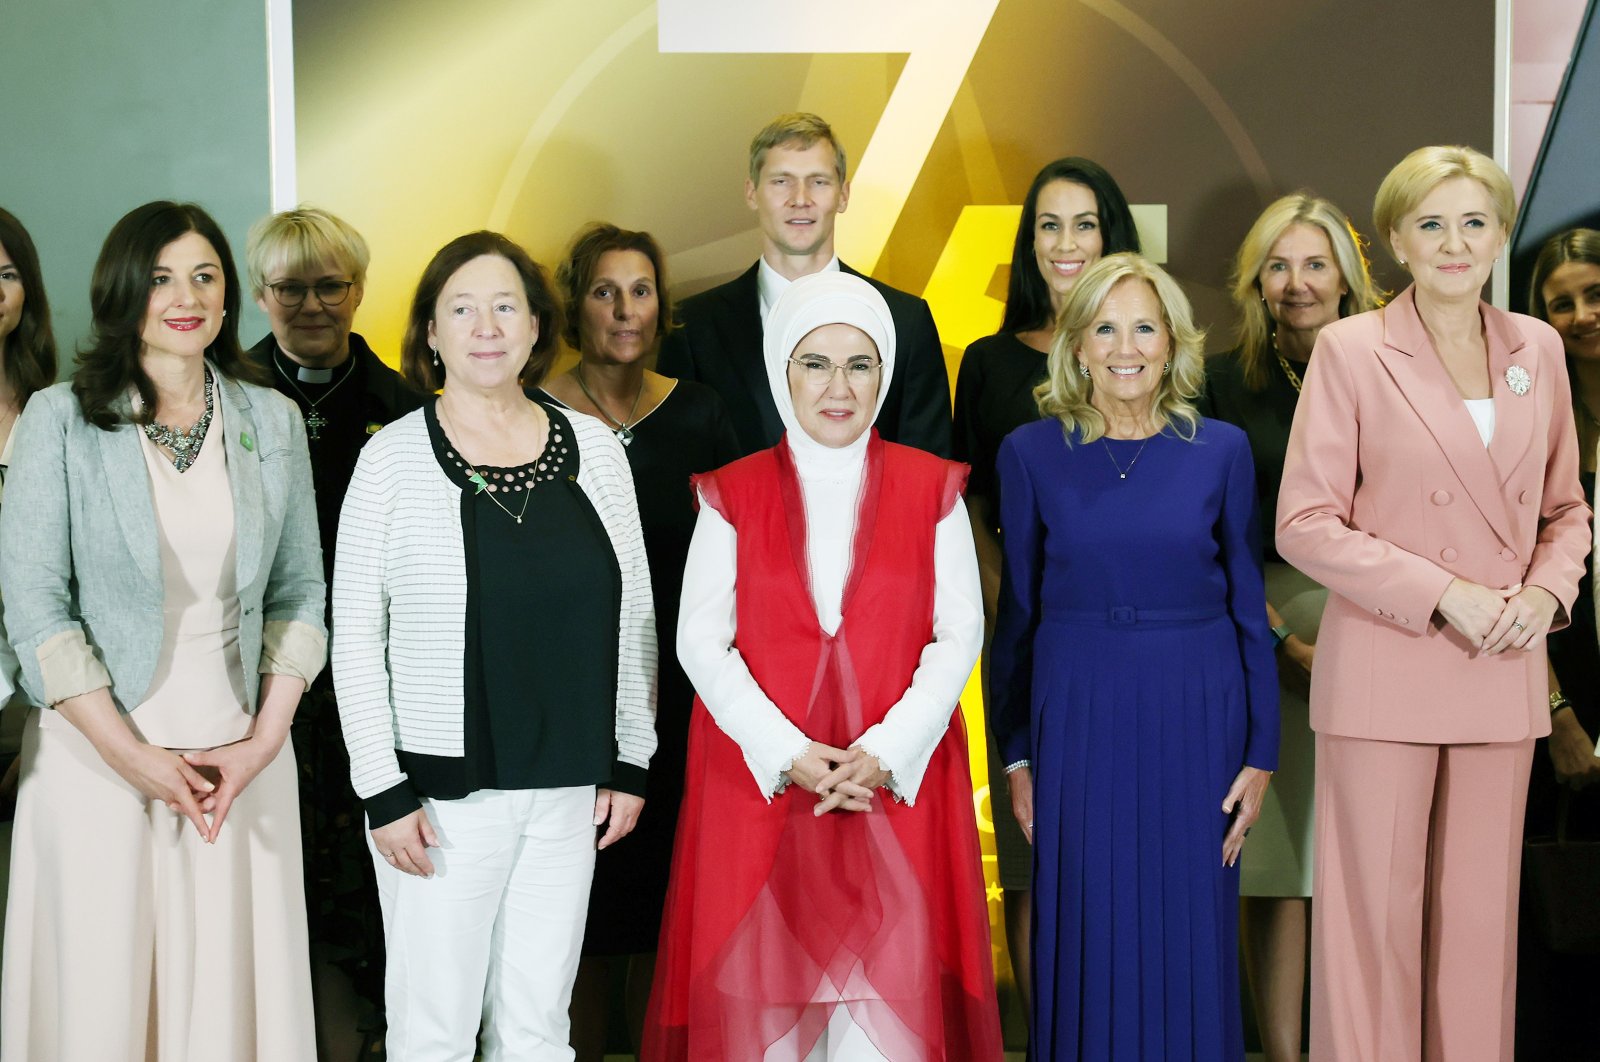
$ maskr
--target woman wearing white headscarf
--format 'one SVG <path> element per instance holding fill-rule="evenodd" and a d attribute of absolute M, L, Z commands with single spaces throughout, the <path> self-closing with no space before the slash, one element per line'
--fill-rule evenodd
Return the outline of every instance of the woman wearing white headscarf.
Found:
<path fill-rule="evenodd" d="M 1001 1048 L 964 734 L 956 704 L 982 644 L 982 607 L 971 531 L 960 495 L 967 468 L 881 439 L 871 427 L 894 372 L 895 334 L 888 307 L 870 284 L 849 275 L 825 272 L 795 281 L 774 304 L 764 329 L 765 365 L 786 433 L 778 445 L 694 480 L 701 508 L 688 558 L 678 631 L 679 656 L 699 695 L 691 724 L 687 781 L 643 1058 L 661 1060 L 999 1060 Z"/>

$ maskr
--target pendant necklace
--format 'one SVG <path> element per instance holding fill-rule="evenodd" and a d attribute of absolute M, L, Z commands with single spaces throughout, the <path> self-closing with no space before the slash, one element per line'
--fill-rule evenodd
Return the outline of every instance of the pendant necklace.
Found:
<path fill-rule="evenodd" d="M 631 408 L 625 420 L 618 421 L 611 417 L 587 386 L 584 378 L 582 361 L 576 367 L 575 376 L 581 390 L 607 423 L 613 425 L 614 434 L 624 446 L 630 446 L 635 436 L 632 426 L 637 423 L 636 415 L 645 389 L 645 380 L 642 374 L 640 384 Z"/>
<path fill-rule="evenodd" d="M 497 498 L 498 491 L 493 489 L 481 472 L 470 463 L 466 463 L 464 467 L 469 481 L 475 485 L 477 494 L 487 494 L 489 500 L 520 525 L 526 512 L 536 477 L 528 482 L 520 509 L 514 513 Z M 450 433 L 441 404 L 437 409 L 441 424 L 446 430 L 447 439 Z M 459 454 L 459 445 L 455 450 Z M 547 432 L 547 449 L 549 436 Z M 464 454 L 461 459 L 465 461 Z"/>
<path fill-rule="evenodd" d="M 1102 435 L 1101 440 L 1108 457 L 1119 474 L 1119 479 L 1126 480 L 1141 455 L 1151 436 L 1146 436 L 1126 469 L 1122 468 L 1113 454 L 1106 436 Z"/>
<path fill-rule="evenodd" d="M 275 350 L 274 355 L 275 366 L 309 407 L 303 414 L 309 440 L 321 440 L 320 430 L 331 422 L 317 411 L 317 406 L 342 385 L 353 373 L 355 366 L 355 358 L 353 354 L 347 357 L 346 372 L 320 396 L 314 400 L 300 387 L 294 375 L 289 372 L 282 362 L 279 351 Z"/>

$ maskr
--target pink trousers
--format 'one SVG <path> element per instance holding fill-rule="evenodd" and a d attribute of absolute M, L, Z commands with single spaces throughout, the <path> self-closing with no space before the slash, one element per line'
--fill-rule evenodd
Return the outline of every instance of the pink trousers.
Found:
<path fill-rule="evenodd" d="M 1517 916 L 1524 807 L 1534 742 L 1458 745 L 1410 744 L 1317 734 L 1316 805 L 1310 1045 L 1312 1062 L 1510 1062 L 1513 1050 Z"/>

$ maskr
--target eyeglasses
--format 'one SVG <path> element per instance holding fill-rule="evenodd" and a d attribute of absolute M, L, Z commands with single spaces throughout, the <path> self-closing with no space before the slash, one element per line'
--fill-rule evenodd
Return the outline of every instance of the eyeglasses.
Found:
<path fill-rule="evenodd" d="M 328 307 L 340 305 L 347 297 L 354 281 L 342 281 L 324 280 L 312 285 L 296 282 L 280 282 L 267 285 L 278 303 L 285 308 L 300 307 L 309 292 L 314 292 L 322 306 Z"/>
<path fill-rule="evenodd" d="M 866 383 L 881 366 L 881 361 L 872 361 L 864 359 L 853 360 L 841 365 L 821 356 L 808 356 L 797 358 L 791 356 L 788 361 L 802 370 L 802 378 L 808 385 L 823 386 L 830 384 L 836 372 L 842 372 L 848 384 Z"/>

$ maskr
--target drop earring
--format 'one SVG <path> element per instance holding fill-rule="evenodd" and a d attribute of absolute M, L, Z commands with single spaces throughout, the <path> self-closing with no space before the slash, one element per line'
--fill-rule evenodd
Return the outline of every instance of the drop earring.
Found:
<path fill-rule="evenodd" d="M 432 352 L 432 360 L 433 364 L 436 368 L 440 366 L 441 362 L 437 348 L 433 347 L 429 347 Z"/>
<path fill-rule="evenodd" d="M 1161 375 L 1165 377 L 1170 374 L 1171 362 L 1169 361 L 1164 363 Z"/>

